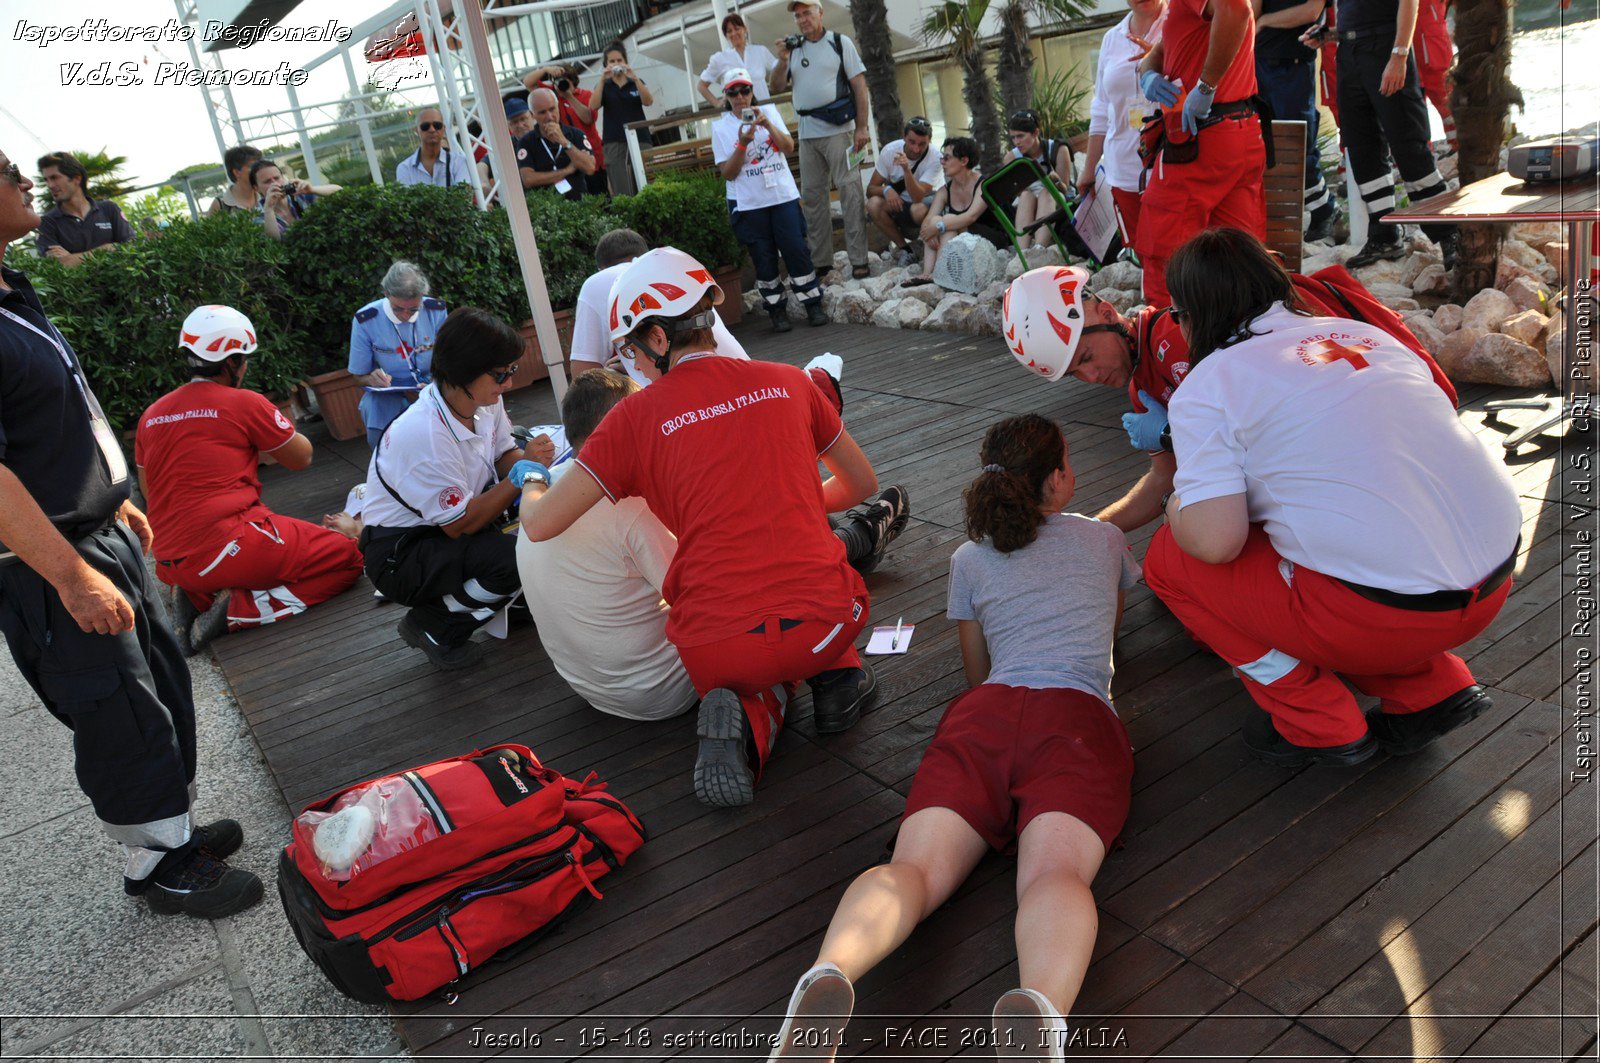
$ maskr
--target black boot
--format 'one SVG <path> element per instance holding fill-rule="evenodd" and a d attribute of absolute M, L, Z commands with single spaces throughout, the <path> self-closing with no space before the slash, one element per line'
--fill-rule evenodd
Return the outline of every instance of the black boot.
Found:
<path fill-rule="evenodd" d="M 1419 751 L 1441 736 L 1467 723 L 1492 707 L 1492 700 L 1481 685 L 1474 684 L 1431 706 L 1414 713 L 1387 714 L 1375 709 L 1366 716 L 1370 733 L 1387 753 L 1396 756 L 1408 755 Z"/>
<path fill-rule="evenodd" d="M 1246 722 L 1241 731 L 1246 747 L 1256 759 L 1281 767 L 1298 768 L 1312 764 L 1323 763 L 1338 766 L 1353 766 L 1363 763 L 1377 753 L 1379 748 L 1369 732 L 1353 742 L 1331 747 L 1305 747 L 1293 744 L 1278 732 L 1271 716 L 1263 711 L 1256 711 Z"/>
<path fill-rule="evenodd" d="M 807 681 L 812 693 L 815 726 L 819 734 L 837 733 L 849 729 L 857 722 L 865 705 L 871 700 L 876 688 L 876 675 L 864 661 L 860 668 L 832 669 L 818 674 Z"/>
<path fill-rule="evenodd" d="M 1308 227 L 1303 235 L 1304 242 L 1311 243 L 1331 239 L 1336 215 L 1336 211 L 1331 201 L 1312 211 Z"/>
<path fill-rule="evenodd" d="M 786 333 L 792 330 L 792 325 L 787 314 L 786 307 L 782 304 L 778 304 L 767 307 L 774 333 Z"/>

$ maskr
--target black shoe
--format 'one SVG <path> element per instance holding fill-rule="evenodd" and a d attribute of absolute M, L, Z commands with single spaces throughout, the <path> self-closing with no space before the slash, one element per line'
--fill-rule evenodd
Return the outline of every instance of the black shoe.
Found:
<path fill-rule="evenodd" d="M 1370 733 L 1384 751 L 1396 757 L 1416 753 L 1441 736 L 1469 722 L 1492 707 L 1492 700 L 1481 685 L 1474 684 L 1434 705 L 1414 713 L 1402 714 L 1386 714 L 1377 709 L 1368 713 L 1366 717 Z"/>
<path fill-rule="evenodd" d="M 813 713 L 816 730 L 820 734 L 838 733 L 847 730 L 857 722 L 865 705 L 870 701 L 876 691 L 876 675 L 864 661 L 860 668 L 834 669 L 822 672 L 808 680 L 813 699 Z"/>
<path fill-rule="evenodd" d="M 1453 271 L 1457 262 L 1459 247 L 1459 230 L 1452 230 L 1448 235 L 1437 243 L 1441 251 L 1443 269 L 1448 273 Z"/>
<path fill-rule="evenodd" d="M 1293 744 L 1279 734 L 1270 715 L 1260 710 L 1248 719 L 1242 729 L 1245 744 L 1255 758 L 1280 767 L 1297 768 L 1319 763 L 1341 766 L 1353 766 L 1363 763 L 1378 752 L 1378 745 L 1370 733 L 1355 741 L 1334 747 L 1304 747 Z"/>
<path fill-rule="evenodd" d="M 893 485 L 883 491 L 874 502 L 854 508 L 847 513 L 846 518 L 860 521 L 866 528 L 873 544 L 870 554 L 855 566 L 863 575 L 873 570 L 885 555 L 889 546 L 903 531 L 909 519 L 909 492 L 902 485 Z"/>
<path fill-rule="evenodd" d="M 481 657 L 481 650 L 476 643 L 468 642 L 448 647 L 440 645 L 423 631 L 409 612 L 398 624 L 397 631 L 406 644 L 423 651 L 432 664 L 442 670 L 460 670 L 476 664 Z"/>
<path fill-rule="evenodd" d="M 805 304 L 808 325 L 815 327 L 826 325 L 830 323 L 830 319 L 822 307 L 820 299 Z"/>
<path fill-rule="evenodd" d="M 238 850 L 243 842 L 242 826 L 236 820 L 224 818 L 196 828 L 192 831 L 192 840 L 197 848 L 204 850 L 215 859 L 222 860 Z"/>
<path fill-rule="evenodd" d="M 781 305 L 768 307 L 768 313 L 775 333 L 787 333 L 793 329 L 785 307 Z"/>
<path fill-rule="evenodd" d="M 250 908 L 262 899 L 264 892 L 260 879 L 246 870 L 231 868 L 222 860 L 197 847 L 154 874 L 143 894 L 152 911 L 162 914 L 186 914 L 208 919 L 214 919 L 236 914 Z"/>
<path fill-rule="evenodd" d="M 218 594 L 213 603 L 203 614 L 199 614 L 191 623 L 189 630 L 187 656 L 193 656 L 199 653 L 218 637 L 226 633 L 228 625 L 227 611 L 231 598 L 231 590 L 224 590 Z"/>
<path fill-rule="evenodd" d="M 1306 244 L 1331 239 L 1337 214 L 1333 206 L 1329 204 L 1312 212 L 1308 227 L 1302 236 Z"/>
<path fill-rule="evenodd" d="M 191 644 L 191 627 L 200 614 L 183 589 L 174 587 L 170 615 L 171 628 L 179 644 L 181 653 L 185 658 L 192 657 L 196 652 Z"/>
<path fill-rule="evenodd" d="M 750 804 L 754 797 L 755 778 L 749 759 L 750 733 L 749 723 L 738 695 L 729 689 L 718 688 L 707 693 L 700 703 L 697 725 L 699 744 L 693 776 L 694 793 L 699 801 L 713 807 L 737 807 Z"/>
<path fill-rule="evenodd" d="M 1369 237 L 1364 247 L 1346 262 L 1346 266 L 1352 269 L 1367 266 L 1382 260 L 1400 260 L 1408 254 L 1407 246 L 1398 234 L 1389 241 L 1385 241 Z"/>

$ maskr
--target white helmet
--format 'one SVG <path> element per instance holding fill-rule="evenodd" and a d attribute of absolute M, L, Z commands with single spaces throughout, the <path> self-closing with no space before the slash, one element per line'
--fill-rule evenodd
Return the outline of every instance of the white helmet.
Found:
<path fill-rule="evenodd" d="M 608 319 L 609 335 L 614 344 L 627 336 L 650 317 L 679 318 L 689 312 L 709 290 L 713 305 L 720 305 L 725 297 L 709 271 L 691 256 L 675 248 L 665 247 L 651 250 L 635 259 L 614 283 Z M 703 327 L 709 323 L 693 320 L 682 323 L 688 328 Z"/>
<path fill-rule="evenodd" d="M 1011 283 L 1004 297 L 1002 319 L 1003 335 L 1012 353 L 1024 367 L 1052 381 L 1058 380 L 1070 370 L 1085 330 L 1099 331 L 1103 326 L 1086 329 L 1084 299 L 1090 274 L 1084 268 L 1047 266 L 1024 273 Z"/>
<path fill-rule="evenodd" d="M 179 346 L 191 352 L 192 357 L 204 362 L 215 363 L 223 361 L 235 354 L 250 354 L 258 348 L 256 333 L 251 322 L 243 313 L 229 306 L 211 304 L 198 307 L 187 316 L 181 327 Z"/>

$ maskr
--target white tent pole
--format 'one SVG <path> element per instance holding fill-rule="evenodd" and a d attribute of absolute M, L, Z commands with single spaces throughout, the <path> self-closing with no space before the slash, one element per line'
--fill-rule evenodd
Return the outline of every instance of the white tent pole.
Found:
<path fill-rule="evenodd" d="M 525 198 L 512 166 L 513 173 L 500 199 L 507 212 L 542 358 L 548 370 L 558 408 L 567 389 L 564 360 L 535 237 Z M 490 104 L 480 107 L 481 120 L 496 163 L 497 177 L 505 168 L 504 161 L 516 159 L 503 108 L 493 105 L 501 98 L 479 4 L 473 2 L 457 5 L 456 17 L 465 34 L 476 97 Z"/>
<path fill-rule="evenodd" d="M 358 124 L 369 167 L 374 183 L 382 185 L 384 181 L 378 162 L 378 158 L 371 132 L 366 105 L 348 49 L 341 53 L 351 92 L 355 102 Z"/>

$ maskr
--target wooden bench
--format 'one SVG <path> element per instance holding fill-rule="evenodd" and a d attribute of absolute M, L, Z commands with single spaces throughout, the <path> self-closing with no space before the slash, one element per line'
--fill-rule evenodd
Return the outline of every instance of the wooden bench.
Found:
<path fill-rule="evenodd" d="M 1266 247 L 1283 255 L 1286 267 L 1293 272 L 1300 272 L 1302 260 L 1305 154 L 1305 123 L 1301 121 L 1280 121 L 1273 121 L 1272 133 L 1276 164 L 1266 170 L 1264 181 L 1266 208 Z"/>

